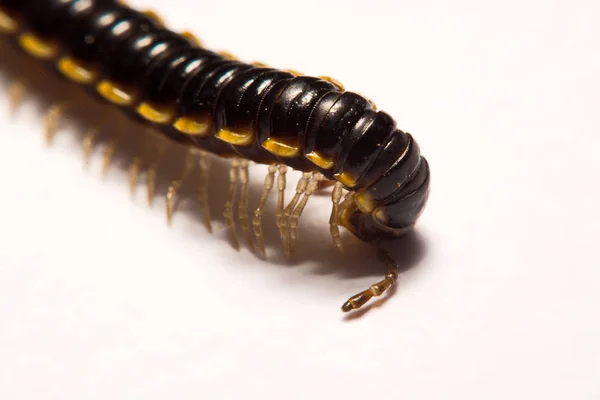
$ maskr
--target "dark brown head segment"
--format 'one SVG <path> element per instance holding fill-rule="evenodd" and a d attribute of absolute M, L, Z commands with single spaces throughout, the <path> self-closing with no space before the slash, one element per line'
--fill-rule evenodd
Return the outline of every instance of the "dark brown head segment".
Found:
<path fill-rule="evenodd" d="M 377 111 L 369 100 L 355 93 L 334 91 L 324 94 L 310 116 L 305 135 L 304 151 L 307 158 L 329 179 L 336 179 L 354 193 L 354 202 L 341 216 L 341 223 L 363 240 L 394 237 L 398 236 L 413 226 L 423 209 L 428 196 L 429 168 L 426 160 L 420 156 L 419 148 L 411 135 L 398 129 L 393 118 L 385 112 Z"/>
<path fill-rule="evenodd" d="M 419 147 L 410 135 L 397 130 L 396 136 L 405 136 L 407 140 L 396 139 L 405 143 L 405 147 L 400 154 L 396 154 L 395 161 L 376 181 L 365 188 L 357 190 L 354 198 L 354 202 L 343 214 L 341 220 L 342 224 L 362 239 L 368 241 L 377 239 L 394 238 L 406 233 L 415 223 L 422 212 L 428 199 L 429 191 L 430 172 L 427 160 L 420 155 Z M 397 147 L 388 155 L 385 150 L 380 154 L 381 162 L 385 164 L 387 159 L 397 152 Z"/>

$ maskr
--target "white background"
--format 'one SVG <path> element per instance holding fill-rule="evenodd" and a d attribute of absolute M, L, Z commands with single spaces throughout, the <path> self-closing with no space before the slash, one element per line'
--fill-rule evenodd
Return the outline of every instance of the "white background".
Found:
<path fill-rule="evenodd" d="M 350 90 L 367 94 L 417 138 L 433 173 L 431 200 L 415 234 L 399 245 L 406 263 L 418 265 L 402 280 L 395 296 L 357 318 L 348 318 L 338 309 L 343 300 L 380 278 L 383 270 L 367 247 L 345 234 L 346 256 L 339 256 L 328 238 L 328 197 L 317 197 L 301 223 L 300 257 L 294 262 L 285 261 L 269 215 L 268 261 L 257 259 L 245 247 L 238 253 L 233 250 L 222 222 L 225 165 L 217 166 L 218 181 L 212 180 L 215 233 L 207 234 L 191 200 L 181 205 L 171 229 L 164 224 L 164 186 L 152 210 L 145 205 L 142 184 L 134 201 L 128 198 L 126 165 L 115 166 L 104 181 L 99 176 L 101 156 L 98 148 L 89 171 L 82 169 L 81 147 L 76 136 L 62 131 L 51 149 L 43 145 L 35 89 L 12 121 L 5 112 L 0 128 L 0 399 L 245 399 L 600 399 L 600 190 L 600 82 L 600 8 L 595 1 L 358 1 L 241 1 L 131 0 L 132 6 L 155 8 L 175 30 L 192 29 L 213 49 L 226 49 L 247 61 L 260 60 L 275 66 L 337 77 Z M 252 188 L 255 200 L 262 179 L 260 171 Z"/>

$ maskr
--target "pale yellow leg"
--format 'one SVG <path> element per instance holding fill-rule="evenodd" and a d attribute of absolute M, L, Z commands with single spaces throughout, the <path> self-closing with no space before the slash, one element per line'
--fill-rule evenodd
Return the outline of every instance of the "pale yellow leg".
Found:
<path fill-rule="evenodd" d="M 309 182 L 313 176 L 313 172 L 305 172 L 297 183 L 296 192 L 290 202 L 286 207 L 283 212 L 283 216 L 281 220 L 280 227 L 280 233 L 285 253 L 289 256 L 290 255 L 289 240 L 289 219 L 292 213 L 301 197 L 305 192 Z"/>
<path fill-rule="evenodd" d="M 84 158 L 84 164 L 86 168 L 89 167 L 93 150 L 94 143 L 98 132 L 94 129 L 90 129 L 92 130 L 87 131 L 83 138 L 82 142 Z"/>
<path fill-rule="evenodd" d="M 8 89 L 9 103 L 9 111 L 10 115 L 14 115 L 18 110 L 22 104 L 25 96 L 26 90 L 25 85 L 21 82 L 17 81 L 10 84 Z"/>
<path fill-rule="evenodd" d="M 143 14 L 152 20 L 158 25 L 160 26 L 164 26 L 165 25 L 164 21 L 157 13 L 152 10 L 146 10 L 142 12 L 144 13 Z"/>
<path fill-rule="evenodd" d="M 239 159 L 233 159 L 232 162 L 229 174 L 229 181 L 230 183 L 228 199 L 225 205 L 225 209 L 223 214 L 225 218 L 227 224 L 231 235 L 233 243 L 235 249 L 239 250 L 239 245 L 233 213 L 233 208 L 235 201 L 237 193 L 238 179 L 238 172 L 240 164 Z"/>
<path fill-rule="evenodd" d="M 130 193 L 133 198 L 136 193 L 140 174 L 141 174 L 143 165 L 148 162 L 148 157 L 151 156 L 152 150 L 152 146 L 157 144 L 152 141 L 145 141 L 141 152 L 133 158 L 129 166 L 129 177 Z M 147 130 L 149 135 L 155 136 L 155 132 L 151 130 Z M 154 174 L 153 181 L 156 177 L 155 172 Z M 154 188 L 151 190 L 154 191 Z"/>
<path fill-rule="evenodd" d="M 107 175 L 110 166 L 116 147 L 116 142 L 114 141 L 110 141 L 104 150 L 103 155 L 103 163 L 102 167 L 101 174 L 103 177 Z"/>
<path fill-rule="evenodd" d="M 139 156 L 133 157 L 133 159 L 129 167 L 129 182 L 131 197 L 135 196 L 136 190 L 142 162 L 142 158 Z"/>
<path fill-rule="evenodd" d="M 172 222 L 172 218 L 174 210 L 175 201 L 175 197 L 182 184 L 192 171 L 195 164 L 195 160 L 194 156 L 190 152 L 186 156 L 184 167 L 181 174 L 179 178 L 173 181 L 170 185 L 167 192 L 166 199 L 167 221 L 168 225 Z"/>
<path fill-rule="evenodd" d="M 351 205 L 353 201 L 354 196 L 354 192 L 347 192 L 344 198 L 339 207 L 339 211 L 338 215 L 342 215 L 345 209 Z"/>
<path fill-rule="evenodd" d="M 245 234 L 248 245 L 252 253 L 256 252 L 250 228 L 248 213 L 248 202 L 249 164 L 249 160 L 241 160 L 239 169 L 240 191 L 240 201 L 238 207 L 238 214 L 244 234 Z"/>
<path fill-rule="evenodd" d="M 211 160 L 209 154 L 203 151 L 200 154 L 200 158 L 199 163 L 201 174 L 200 183 L 198 191 L 198 199 L 201 211 L 202 211 L 203 215 L 204 222 L 208 231 L 212 233 L 212 227 L 210 217 L 209 205 L 208 196 L 208 189 L 209 173 Z"/>
<path fill-rule="evenodd" d="M 344 303 L 342 307 L 342 311 L 347 312 L 360 308 L 372 298 L 376 296 L 380 296 L 398 281 L 398 267 L 396 263 L 384 249 L 380 248 L 378 250 L 378 258 L 387 265 L 388 270 L 383 280 L 373 285 L 368 289 L 353 296 Z"/>
<path fill-rule="evenodd" d="M 293 256 L 296 252 L 296 246 L 297 240 L 299 219 L 309 199 L 318 187 L 319 181 L 323 179 L 323 176 L 318 176 L 313 175 L 312 179 L 308 183 L 305 190 L 304 195 L 296 208 L 294 209 L 289 221 L 289 247 L 285 253 L 289 256 Z"/>
<path fill-rule="evenodd" d="M 146 178 L 147 184 L 147 198 L 149 207 L 152 207 L 153 203 L 156 184 L 158 163 L 153 163 L 148 169 Z"/>
<path fill-rule="evenodd" d="M 275 178 L 275 174 L 277 170 L 277 166 L 273 164 L 268 166 L 268 172 L 265 178 L 264 185 L 264 190 L 260 200 L 258 206 L 255 210 L 254 215 L 252 222 L 256 239 L 260 253 L 264 258 L 266 255 L 265 245 L 264 238 L 262 228 L 262 217 L 264 208 L 269 195 L 273 187 Z"/>
<path fill-rule="evenodd" d="M 197 46 L 199 47 L 203 47 L 203 44 L 201 40 L 196 36 L 192 33 L 188 31 L 185 31 L 181 33 L 181 35 L 189 40 Z"/>
<path fill-rule="evenodd" d="M 285 243 L 286 232 L 285 227 L 283 223 L 285 219 L 283 214 L 284 210 L 284 192 L 286 188 L 286 181 L 287 165 L 279 165 L 279 173 L 277 181 L 278 190 L 278 194 L 276 210 L 276 224 L 279 230 L 280 236 L 282 240 L 282 243 Z"/>
<path fill-rule="evenodd" d="M 46 113 L 44 118 L 45 138 L 47 144 L 51 144 L 53 141 L 58 129 L 60 125 L 60 121 L 64 113 L 64 105 L 55 105 L 50 107 Z"/>
<path fill-rule="evenodd" d="M 149 165 L 148 170 L 146 175 L 147 191 L 147 196 L 148 204 L 151 208 L 153 204 L 157 178 L 157 171 L 166 149 L 162 143 L 158 145 L 156 157 L 153 162 Z"/>
<path fill-rule="evenodd" d="M 330 232 L 337 248 L 341 251 L 343 251 L 340 234 L 339 227 L 339 214 L 340 208 L 339 206 L 342 195 L 342 190 L 343 186 L 340 182 L 336 182 L 333 189 L 332 194 L 332 210 L 329 222 L 330 226 Z"/>

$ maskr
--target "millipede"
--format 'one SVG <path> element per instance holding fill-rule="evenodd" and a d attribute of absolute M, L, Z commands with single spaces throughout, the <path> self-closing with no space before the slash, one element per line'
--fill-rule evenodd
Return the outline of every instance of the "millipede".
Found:
<path fill-rule="evenodd" d="M 239 248 L 234 208 L 237 202 L 239 221 L 250 250 L 260 256 L 266 256 L 262 220 L 268 197 L 273 191 L 277 194 L 275 219 L 285 254 L 292 257 L 296 250 L 299 220 L 310 197 L 318 190 L 331 189 L 330 232 L 335 246 L 342 250 L 340 226 L 376 247 L 378 256 L 388 269 L 382 280 L 348 299 L 341 308 L 345 312 L 357 309 L 395 285 L 399 275 L 399 266 L 381 246 L 382 241 L 397 238 L 411 230 L 424 208 L 429 195 L 430 172 L 428 163 L 411 135 L 397 128 L 393 118 L 364 96 L 345 90 L 341 83 L 329 77 L 310 77 L 291 70 L 278 70 L 261 63 L 244 63 L 227 53 L 209 51 L 191 32 L 177 33 L 167 29 L 159 16 L 151 11 L 139 12 L 116 0 L 0 0 L 0 33 L 18 48 L 61 77 L 80 86 L 90 95 L 119 108 L 131 119 L 143 123 L 170 142 L 181 145 L 188 155 L 182 177 L 172 182 L 166 193 L 167 221 L 172 219 L 174 200 L 183 178 L 196 165 L 203 174 L 199 189 L 199 201 L 207 228 L 211 229 L 207 200 L 207 181 L 211 157 L 222 157 L 230 162 L 228 196 L 223 213 L 234 247 Z M 251 163 L 268 165 L 263 192 L 253 213 L 249 212 L 248 193 L 249 167 Z M 51 142 L 66 106 L 57 104 L 50 107 L 45 116 L 46 139 Z M 294 196 L 285 204 L 284 197 L 288 168 L 301 172 Z M 146 170 L 149 198 L 151 202 L 157 166 L 156 162 Z M 135 184 L 142 165 L 138 156 L 129 167 L 130 184 Z M 23 96 L 23 84 L 15 81 L 8 92 L 14 103 Z M 92 131 L 83 136 L 83 147 L 87 157 L 95 143 Z M 105 165 L 109 164 L 114 145 L 104 152 Z"/>

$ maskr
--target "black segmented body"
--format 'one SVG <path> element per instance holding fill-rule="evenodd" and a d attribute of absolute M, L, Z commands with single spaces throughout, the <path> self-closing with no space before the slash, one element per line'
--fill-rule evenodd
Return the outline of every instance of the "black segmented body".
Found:
<path fill-rule="evenodd" d="M 388 114 L 375 110 L 373 104 L 362 96 L 345 91 L 330 81 L 243 63 L 199 47 L 193 40 L 164 28 L 150 17 L 111 0 L 0 0 L 0 7 L 14 16 L 22 25 L 19 32 L 30 31 L 38 37 L 60 46 L 59 57 L 71 57 L 98 70 L 98 79 L 88 86 L 95 94 L 98 80 L 109 80 L 133 91 L 136 100 L 122 108 L 136 118 L 142 118 L 135 110 L 143 101 L 172 111 L 172 119 L 157 124 L 159 129 L 171 138 L 187 145 L 193 145 L 223 156 L 239 156 L 260 163 L 283 163 L 302 171 L 318 171 L 328 178 L 340 180 L 347 189 L 355 192 L 355 202 L 345 212 L 341 223 L 365 240 L 397 236 L 413 225 L 424 207 L 429 191 L 429 167 L 411 136 L 396 128 L 396 123 Z M 176 128 L 172 121 L 181 117 L 197 118 L 208 117 L 210 130 L 202 134 L 191 134 Z M 251 141 L 236 145 L 220 139 L 216 133 L 222 130 L 251 133 Z M 268 139 L 291 150 L 287 153 L 264 146 Z M 314 164 L 311 153 L 328 162 Z"/>

